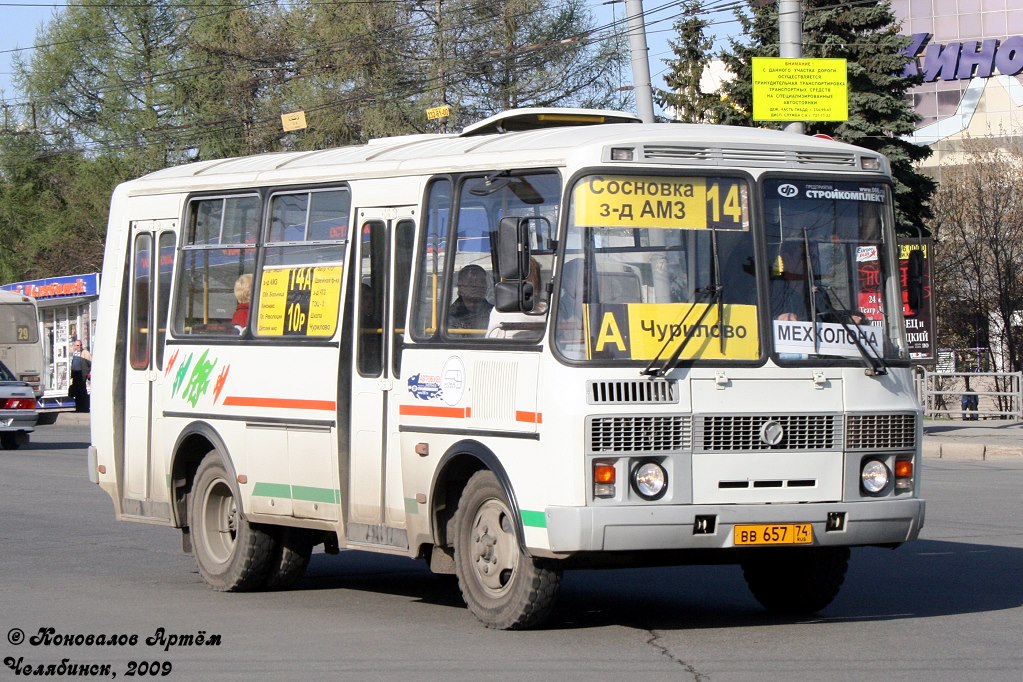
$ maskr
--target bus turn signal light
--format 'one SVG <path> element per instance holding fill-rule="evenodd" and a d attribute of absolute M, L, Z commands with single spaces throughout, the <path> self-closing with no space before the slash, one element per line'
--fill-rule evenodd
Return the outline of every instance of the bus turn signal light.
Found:
<path fill-rule="evenodd" d="M 616 471 L 614 463 L 605 463 L 595 462 L 593 471 L 594 491 L 594 497 L 601 498 L 613 498 L 616 494 Z"/>
<path fill-rule="evenodd" d="M 614 466 L 609 464 L 596 464 L 594 468 L 594 482 L 605 484 L 609 483 L 614 484 L 616 478 Z"/>
<path fill-rule="evenodd" d="M 908 491 L 912 489 L 913 469 L 913 462 L 909 459 L 897 459 L 895 463 L 895 487 L 897 491 Z"/>

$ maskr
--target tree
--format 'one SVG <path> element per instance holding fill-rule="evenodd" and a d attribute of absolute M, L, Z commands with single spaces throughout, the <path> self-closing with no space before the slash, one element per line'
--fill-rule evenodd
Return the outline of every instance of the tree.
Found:
<path fill-rule="evenodd" d="M 702 0 L 685 0 L 680 5 L 681 16 L 673 26 L 678 39 L 668 41 L 674 55 L 674 59 L 666 60 L 669 70 L 665 77 L 668 90 L 655 90 L 655 98 L 660 106 L 674 110 L 674 120 L 691 123 L 707 122 L 710 110 L 718 98 L 703 91 L 700 84 L 701 78 L 709 60 L 714 39 L 705 33 L 710 22 L 701 17 L 704 10 Z"/>
<path fill-rule="evenodd" d="M 600 40 L 592 37 L 593 19 L 582 0 L 559 0 L 552 2 L 537 0 L 496 0 L 484 3 L 473 0 L 454 0 L 445 8 L 455 28 L 449 46 L 453 61 L 448 78 L 449 96 L 458 109 L 459 122 L 467 124 L 510 108 L 556 106 L 574 106 L 604 108 L 622 108 L 626 101 L 613 76 L 624 65 L 625 55 L 619 33 Z"/>
<path fill-rule="evenodd" d="M 879 152 L 888 157 L 892 168 L 898 229 L 914 236 L 926 232 L 930 198 L 935 190 L 934 180 L 915 169 L 914 164 L 927 158 L 932 151 L 902 139 L 913 132 L 920 118 L 913 110 L 907 96 L 908 90 L 919 83 L 921 77 L 905 78 L 902 74 L 909 57 L 905 54 L 910 38 L 900 35 L 889 0 L 865 0 L 854 3 L 838 3 L 833 0 L 803 0 L 803 51 L 806 58 L 845 58 L 848 64 L 849 119 L 841 123 L 807 122 L 807 134 L 820 133 Z M 752 93 L 751 58 L 755 56 L 778 56 L 777 8 L 774 4 L 762 7 L 751 0 L 736 12 L 749 39 L 730 40 L 731 51 L 721 55 L 736 77 L 724 85 L 727 98 L 717 111 L 721 122 L 752 126 Z"/>
<path fill-rule="evenodd" d="M 295 7 L 292 18 L 300 47 L 296 65 L 296 77 L 289 84 L 288 102 L 293 109 L 306 111 L 310 128 L 297 136 L 293 143 L 297 148 L 317 148 L 363 142 L 375 137 L 425 131 L 427 124 L 425 110 L 429 107 L 427 75 L 432 63 L 429 58 L 433 34 L 430 30 L 432 13 L 421 11 L 421 2 L 398 1 L 383 3 L 347 3 L 329 4 L 310 2 Z"/>
<path fill-rule="evenodd" d="M 182 10 L 186 29 L 180 33 L 180 48 L 177 68 L 171 81 L 179 127 L 172 142 L 176 148 L 194 158 L 218 158 L 281 150 L 283 135 L 280 118 L 286 97 L 286 85 L 295 74 L 296 47 L 290 21 L 291 9 L 274 2 L 238 6 L 229 0 L 218 0 L 212 4 L 190 6 Z"/>
<path fill-rule="evenodd" d="M 961 154 L 941 169 L 942 191 L 934 197 L 931 228 L 938 241 L 934 261 L 934 283 L 940 337 L 944 344 L 960 348 L 975 347 L 979 323 L 987 328 L 982 330 L 994 351 L 996 368 L 1001 371 L 1023 371 L 1023 201 L 1018 190 L 1023 182 L 1023 144 L 1015 140 L 971 139 L 963 142 Z"/>
<path fill-rule="evenodd" d="M 30 102 L 31 113 L 22 111 L 22 124 L 41 133 L 52 148 L 112 151 L 130 161 L 131 173 L 139 174 L 179 161 L 170 142 L 171 127 L 175 119 L 174 96 L 170 81 L 179 47 L 176 37 L 181 15 L 172 3 L 141 1 L 113 6 L 71 3 L 38 33 L 36 49 L 29 63 L 15 62 L 15 82 Z"/>

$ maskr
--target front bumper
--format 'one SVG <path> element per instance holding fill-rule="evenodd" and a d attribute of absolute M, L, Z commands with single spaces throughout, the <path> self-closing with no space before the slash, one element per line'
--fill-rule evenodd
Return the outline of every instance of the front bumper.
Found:
<path fill-rule="evenodd" d="M 550 548 L 552 552 L 669 550 L 674 549 L 721 549 L 734 547 L 733 528 L 735 524 L 812 523 L 815 546 L 888 545 L 916 539 L 924 523 L 925 503 L 923 499 L 911 498 L 902 500 L 797 504 L 747 505 L 658 505 L 610 507 L 548 507 L 545 511 Z M 845 523 L 843 530 L 827 531 L 828 513 L 845 512 Z M 694 533 L 698 517 L 714 517 L 714 533 Z"/>

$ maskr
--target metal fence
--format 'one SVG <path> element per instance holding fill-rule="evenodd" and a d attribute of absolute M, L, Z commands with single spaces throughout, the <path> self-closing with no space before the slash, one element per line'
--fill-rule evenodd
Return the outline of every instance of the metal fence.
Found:
<path fill-rule="evenodd" d="M 933 372 L 920 368 L 917 373 L 917 391 L 925 416 L 960 420 L 1003 419 L 1023 420 L 1023 373 L 953 372 Z"/>

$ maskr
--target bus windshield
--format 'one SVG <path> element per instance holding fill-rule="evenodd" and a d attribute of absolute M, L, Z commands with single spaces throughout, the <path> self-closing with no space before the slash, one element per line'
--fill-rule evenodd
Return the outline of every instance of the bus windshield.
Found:
<path fill-rule="evenodd" d="M 573 188 L 554 330 L 555 348 L 568 360 L 629 360 L 652 364 L 696 360 L 755 361 L 762 355 L 757 328 L 757 289 L 753 240 L 750 229 L 749 186 L 744 178 L 716 176 L 590 175 L 578 179 Z"/>
<path fill-rule="evenodd" d="M 864 359 L 879 368 L 886 360 L 905 359 L 905 351 L 899 342 L 895 280 L 890 269 L 890 245 L 883 236 L 890 232 L 891 199 L 887 186 L 881 183 L 819 180 L 771 179 L 764 181 L 763 189 L 773 343 L 780 360 L 836 358 Z"/>

